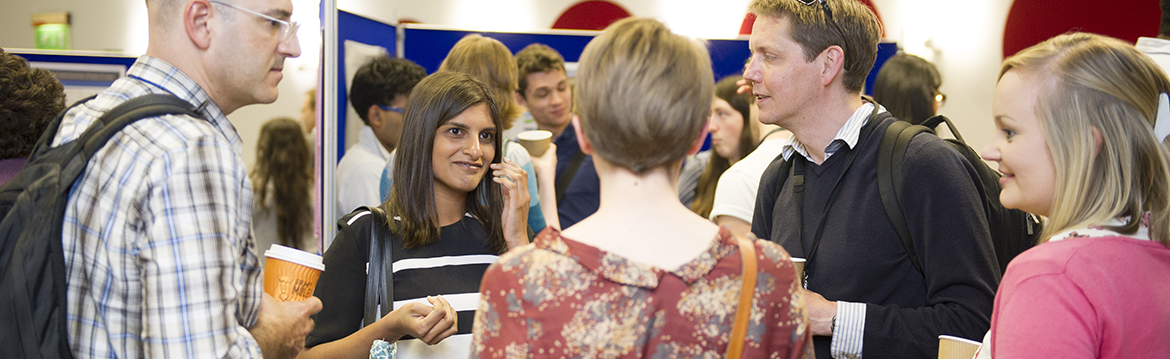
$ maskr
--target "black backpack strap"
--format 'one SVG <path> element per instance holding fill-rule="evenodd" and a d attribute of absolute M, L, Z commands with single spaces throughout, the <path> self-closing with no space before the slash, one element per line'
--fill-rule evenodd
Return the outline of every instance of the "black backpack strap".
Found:
<path fill-rule="evenodd" d="M 77 149 L 82 151 L 86 160 L 103 147 L 110 138 L 130 124 L 142 119 L 159 116 L 184 114 L 196 118 L 203 118 L 189 102 L 169 94 L 149 94 L 126 101 L 107 112 L 97 119 L 95 124 L 90 126 L 78 139 L 85 139 L 85 143 Z M 76 102 L 68 108 L 61 112 L 39 139 L 29 160 L 33 160 L 37 155 L 50 148 L 59 130 L 63 118 L 70 109 L 93 99 L 96 95 Z"/>
<path fill-rule="evenodd" d="M 952 133 L 959 142 L 965 144 L 965 141 L 960 133 L 957 128 L 950 119 L 943 115 L 936 115 L 925 120 L 921 125 L 930 129 L 933 129 L 944 122 L 947 126 L 948 130 Z"/>
<path fill-rule="evenodd" d="M 563 202 L 563 198 L 568 186 L 572 181 L 576 173 L 582 164 L 586 156 L 583 151 L 578 150 L 569 163 L 560 177 L 556 180 L 555 190 L 556 198 L 558 205 Z"/>
<path fill-rule="evenodd" d="M 35 146 L 28 159 L 29 162 L 33 161 L 39 154 L 49 149 L 59 130 L 60 125 L 65 115 L 73 108 L 94 99 L 98 95 L 91 95 L 91 96 L 75 102 L 71 105 L 60 112 L 41 135 L 35 145 Z"/>
<path fill-rule="evenodd" d="M 151 94 L 128 100 L 109 111 L 99 118 L 98 123 L 88 128 L 80 139 L 87 139 L 82 148 L 85 158 L 89 158 L 104 146 L 108 140 L 127 126 L 142 119 L 167 115 L 185 114 L 195 118 L 203 118 L 189 102 L 168 94 Z"/>
<path fill-rule="evenodd" d="M 922 126 L 915 126 L 903 121 L 894 121 L 885 131 L 879 145 L 877 164 L 877 180 L 879 188 L 879 193 L 888 218 L 899 238 L 912 264 L 920 274 L 924 276 L 924 270 L 915 250 L 907 223 L 901 205 L 901 195 L 900 191 L 902 179 L 901 175 L 906 149 L 913 137 L 923 132 L 930 132 L 929 128 Z"/>
<path fill-rule="evenodd" d="M 367 210 L 371 212 L 373 223 L 371 227 L 370 245 L 365 298 L 364 304 L 363 327 L 367 326 L 372 324 L 393 310 L 393 301 L 392 246 L 388 223 L 389 219 L 380 207 L 360 207 L 357 211 Z"/>
<path fill-rule="evenodd" d="M 751 223 L 751 233 L 760 238 L 771 241 L 773 214 L 775 207 L 775 202 L 791 173 L 793 167 L 791 162 L 784 159 L 783 154 L 778 154 L 767 167 L 761 176 L 758 185 L 758 192 L 754 207 L 753 216 Z"/>

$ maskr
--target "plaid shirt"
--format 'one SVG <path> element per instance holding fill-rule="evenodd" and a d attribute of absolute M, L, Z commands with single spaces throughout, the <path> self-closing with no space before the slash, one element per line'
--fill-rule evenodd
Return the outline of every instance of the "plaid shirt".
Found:
<path fill-rule="evenodd" d="M 251 236 L 252 190 L 241 155 L 242 141 L 222 111 L 192 79 L 161 59 L 144 56 L 119 80 L 93 100 L 71 109 L 63 121 L 54 144 L 74 140 L 104 112 L 129 99 L 151 93 L 171 93 L 192 103 L 207 120 L 171 115 L 140 120 L 113 137 L 91 160 L 84 174 L 72 187 L 65 216 L 63 237 L 68 293 L 69 344 L 77 358 L 207 357 L 222 358 L 261 358 L 260 348 L 246 328 L 255 325 L 262 295 L 261 270 Z"/>

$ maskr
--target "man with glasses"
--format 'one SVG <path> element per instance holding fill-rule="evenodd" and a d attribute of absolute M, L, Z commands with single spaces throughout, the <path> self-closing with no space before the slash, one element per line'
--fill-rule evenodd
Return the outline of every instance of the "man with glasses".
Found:
<path fill-rule="evenodd" d="M 359 68 L 352 79 L 349 94 L 350 103 L 364 124 L 358 135 L 358 142 L 348 149 L 336 168 L 338 218 L 362 206 L 375 206 L 384 202 L 379 193 L 382 173 L 396 148 L 402 132 L 404 107 L 413 87 L 427 75 L 425 69 L 409 60 L 381 56 L 373 58 Z"/>
<path fill-rule="evenodd" d="M 150 39 L 146 55 L 139 58 L 124 77 L 93 99 L 67 111 L 53 145 L 73 141 L 105 113 L 130 99 L 150 94 L 169 94 L 187 102 L 202 116 L 170 115 L 141 119 L 122 130 L 95 154 L 69 195 L 62 234 L 67 280 L 68 341 L 75 358 L 145 357 L 292 358 L 303 348 L 304 336 L 314 327 L 310 316 L 322 308 L 317 297 L 295 302 L 278 302 L 262 291 L 261 248 L 255 248 L 251 233 L 252 187 L 241 155 L 243 143 L 226 115 L 246 105 L 276 101 L 284 59 L 300 55 L 296 23 L 289 21 L 293 8 L 289 0 L 147 0 Z"/>
<path fill-rule="evenodd" d="M 902 168 L 902 177 L 929 180 L 905 182 L 898 188 L 914 254 L 907 250 L 886 214 L 875 178 L 881 134 L 896 119 L 860 93 L 874 62 L 881 29 L 873 12 L 855 0 L 754 0 L 749 10 L 757 16 L 749 42 L 752 56 L 744 75 L 756 97 L 761 122 L 782 126 L 794 134 L 761 178 L 751 232 L 780 244 L 793 256 L 807 259 L 802 275 L 807 289 L 798 294 L 806 298 L 818 358 L 935 358 L 940 334 L 979 339 L 986 331 L 999 278 L 978 176 L 971 164 L 936 136 L 917 136 L 910 142 Z"/>

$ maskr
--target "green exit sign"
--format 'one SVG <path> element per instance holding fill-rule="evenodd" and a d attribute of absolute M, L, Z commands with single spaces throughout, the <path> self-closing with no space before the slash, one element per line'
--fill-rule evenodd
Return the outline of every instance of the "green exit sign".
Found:
<path fill-rule="evenodd" d="M 66 24 L 44 24 L 36 27 L 35 32 L 36 37 L 35 46 L 38 49 L 53 49 L 66 50 L 71 49 L 71 34 L 70 25 Z"/>
<path fill-rule="evenodd" d="M 37 13 L 32 15 L 32 24 L 35 30 L 35 47 L 38 49 L 55 49 L 66 50 L 71 49 L 72 45 L 71 30 L 70 26 L 71 20 L 68 12 L 51 12 L 49 13 Z"/>

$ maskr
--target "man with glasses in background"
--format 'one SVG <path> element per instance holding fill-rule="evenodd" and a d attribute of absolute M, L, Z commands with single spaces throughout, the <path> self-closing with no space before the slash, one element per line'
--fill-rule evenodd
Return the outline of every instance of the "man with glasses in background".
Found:
<path fill-rule="evenodd" d="M 349 90 L 349 100 L 364 124 L 358 135 L 358 142 L 348 149 L 338 164 L 336 170 L 337 212 L 338 218 L 362 206 L 376 206 L 384 201 L 378 193 L 383 171 L 397 146 L 403 127 L 403 115 L 409 94 L 413 87 L 427 75 L 425 69 L 409 60 L 379 56 L 362 65 L 355 74 Z"/>
<path fill-rule="evenodd" d="M 886 128 L 896 119 L 860 93 L 874 62 L 881 29 L 872 10 L 855 0 L 754 0 L 749 10 L 757 16 L 749 42 L 752 55 L 744 76 L 756 97 L 761 122 L 785 127 L 794 134 L 761 178 L 751 232 L 780 244 L 794 257 L 805 257 L 803 296 L 807 303 L 818 358 L 935 358 L 940 334 L 978 339 L 986 332 L 999 279 L 979 179 L 972 165 L 936 136 L 916 136 L 910 143 L 901 169 L 903 178 L 930 180 L 904 182 L 901 188 L 902 208 L 917 259 L 906 250 L 886 214 L 875 178 L 878 144 Z"/>
<path fill-rule="evenodd" d="M 105 113 L 127 100 L 150 94 L 169 94 L 189 103 L 202 116 L 172 115 L 145 118 L 126 127 L 95 154 L 69 195 L 62 234 L 67 280 L 68 342 L 76 358 L 206 357 L 211 358 L 290 358 L 303 349 L 304 336 L 314 327 L 310 316 L 322 308 L 317 297 L 295 302 L 278 302 L 262 291 L 261 249 L 255 248 L 251 233 L 252 187 L 241 155 L 243 143 L 226 115 L 246 105 L 276 101 L 285 58 L 300 56 L 296 23 L 289 21 L 293 8 L 290 0 L 147 0 L 150 39 L 146 55 L 139 58 L 126 74 L 92 100 L 70 109 L 61 124 L 53 146 L 75 140 Z"/>

